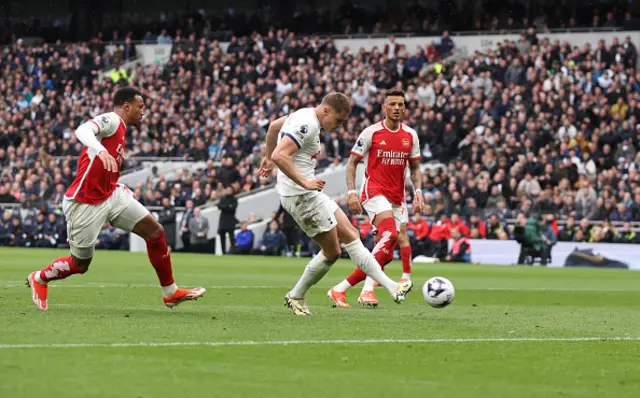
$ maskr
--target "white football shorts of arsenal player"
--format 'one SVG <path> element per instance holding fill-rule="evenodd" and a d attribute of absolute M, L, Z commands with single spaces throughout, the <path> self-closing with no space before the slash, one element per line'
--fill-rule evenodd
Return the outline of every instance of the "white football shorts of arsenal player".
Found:
<path fill-rule="evenodd" d="M 96 241 L 103 226 L 107 222 L 118 228 L 131 232 L 135 225 L 150 212 L 135 199 L 129 188 L 117 182 L 120 176 L 120 171 L 124 160 L 126 127 L 124 121 L 114 112 L 99 115 L 81 126 L 77 129 L 86 133 L 90 130 L 114 159 L 118 165 L 118 170 L 114 172 L 105 169 L 96 151 L 85 147 L 79 159 L 77 174 L 73 182 L 67 190 L 62 204 L 62 208 L 66 218 L 69 244 L 72 255 L 80 259 L 87 259 L 93 256 Z"/>
<path fill-rule="evenodd" d="M 376 215 L 385 211 L 392 211 L 396 222 L 397 229 L 400 230 L 401 225 L 408 222 L 407 209 L 405 199 L 405 180 L 408 161 L 420 160 L 420 151 L 419 142 L 416 131 L 402 123 L 396 131 L 389 130 L 383 121 L 364 129 L 350 153 L 366 161 L 365 180 L 361 190 L 361 200 L 363 207 L 373 222 Z"/>

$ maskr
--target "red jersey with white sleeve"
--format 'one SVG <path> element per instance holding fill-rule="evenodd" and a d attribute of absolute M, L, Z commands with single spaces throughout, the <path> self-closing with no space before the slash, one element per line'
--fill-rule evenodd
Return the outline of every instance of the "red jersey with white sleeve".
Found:
<path fill-rule="evenodd" d="M 420 160 L 420 146 L 416 131 L 403 124 L 395 131 L 388 129 L 383 120 L 363 130 L 350 153 L 366 161 L 365 179 L 362 190 L 361 197 L 362 202 L 377 196 L 384 196 L 392 205 L 401 206 L 405 198 L 405 175 L 408 161 Z"/>
<path fill-rule="evenodd" d="M 85 132 L 90 129 L 99 143 L 115 159 L 118 166 L 118 172 L 107 171 L 99 157 L 97 149 L 85 146 L 79 158 L 77 174 L 74 180 L 67 190 L 65 196 L 69 199 L 88 204 L 99 204 L 108 199 L 116 187 L 120 176 L 120 171 L 124 161 L 126 126 L 123 120 L 114 112 L 98 115 L 78 128 L 76 134 L 80 139 L 80 131 Z"/>

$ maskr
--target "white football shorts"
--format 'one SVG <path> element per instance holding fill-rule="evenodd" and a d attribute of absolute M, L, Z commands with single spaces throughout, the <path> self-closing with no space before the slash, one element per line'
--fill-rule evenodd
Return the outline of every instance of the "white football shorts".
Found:
<path fill-rule="evenodd" d="M 129 188 L 119 184 L 108 199 L 99 204 L 88 204 L 64 198 L 62 208 L 66 218 L 68 237 L 71 254 L 80 259 L 92 258 L 95 248 L 96 241 L 105 223 L 109 223 L 115 227 L 131 232 L 137 223 L 150 213 L 141 203 L 134 199 L 133 194 Z"/>
<path fill-rule="evenodd" d="M 400 230 L 402 224 L 407 224 L 409 219 L 407 207 L 404 201 L 401 206 L 394 205 L 383 196 L 376 196 L 369 199 L 362 203 L 363 208 L 367 213 L 372 222 L 377 214 L 387 211 L 391 211 L 396 222 L 396 226 L 398 231 Z"/>
<path fill-rule="evenodd" d="M 325 194 L 319 191 L 310 191 L 309 193 L 293 196 L 281 197 L 281 202 L 284 208 L 294 219 L 299 226 L 308 236 L 312 238 L 321 233 L 330 231 L 337 226 L 335 213 L 339 206 Z"/>

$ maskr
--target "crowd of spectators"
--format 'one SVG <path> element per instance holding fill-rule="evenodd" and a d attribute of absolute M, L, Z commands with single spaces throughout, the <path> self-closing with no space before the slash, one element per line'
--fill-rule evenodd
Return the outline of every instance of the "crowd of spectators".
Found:
<path fill-rule="evenodd" d="M 354 110 L 344 127 L 326 136 L 318 167 L 336 165 L 346 159 L 359 131 L 380 119 L 383 91 L 390 88 L 405 89 L 408 108 L 405 122 L 418 131 L 424 160 L 442 162 L 445 166 L 424 178 L 423 189 L 427 218 L 458 217 L 468 225 L 490 224 L 493 216 L 503 222 L 520 214 L 550 213 L 561 219 L 588 220 L 640 221 L 638 133 L 640 126 L 640 75 L 636 74 L 637 48 L 628 37 L 577 48 L 566 42 L 549 42 L 530 27 L 516 43 L 501 43 L 496 49 L 453 63 L 441 59 L 455 44 L 445 32 L 441 41 L 446 48 L 430 42 L 411 54 L 392 36 L 386 46 L 354 54 L 336 49 L 332 41 L 310 36 L 297 39 L 291 31 L 277 30 L 240 39 L 233 38 L 225 52 L 218 41 L 189 37 L 176 46 L 168 63 L 129 71 L 133 84 L 145 91 L 148 114 L 140 127 L 129 130 L 129 154 L 133 156 L 174 157 L 206 161 L 206 166 L 192 173 L 187 169 L 168 182 L 163 176 L 131 188 L 144 205 L 168 208 L 218 201 L 226 189 L 232 195 L 269 185 L 274 178 L 258 178 L 257 169 L 264 155 L 263 137 L 270 121 L 297 108 L 314 105 L 329 91 L 343 91 L 352 97 Z M 57 209 L 75 170 L 75 158 L 82 149 L 72 130 L 89 117 L 111 109 L 110 94 L 120 82 L 99 78 L 99 71 L 113 62 L 100 41 L 88 43 L 28 47 L 18 44 L 0 55 L 0 68 L 6 78 L 0 82 L 0 202 L 18 202 L 23 208 L 39 210 L 46 219 Z M 124 167 L 135 167 L 135 160 L 129 159 Z M 288 247 L 294 246 L 285 232 Z"/>
<path fill-rule="evenodd" d="M 637 9 L 632 2 L 625 6 L 608 1 L 579 2 L 559 8 L 554 2 L 531 2 L 524 0 L 510 1 L 507 6 L 500 0 L 477 2 L 472 0 L 427 2 L 417 1 L 384 2 L 380 1 L 350 0 L 308 4 L 264 0 L 244 9 L 241 4 L 223 9 L 193 9 L 187 11 L 178 7 L 171 11 L 161 9 L 155 2 L 138 0 L 133 6 L 146 11 L 121 9 L 119 15 L 112 15 L 114 10 L 108 8 L 108 16 L 91 20 L 91 29 L 74 29 L 70 24 L 78 24 L 77 18 L 52 16 L 4 19 L 0 22 L 0 43 L 12 42 L 21 37 L 41 37 L 50 42 L 58 40 L 75 41 L 86 39 L 83 35 L 92 31 L 105 41 L 120 42 L 126 38 L 152 43 L 169 43 L 179 41 L 194 34 L 197 38 L 228 40 L 230 35 L 247 36 L 254 30 L 266 32 L 270 26 L 276 26 L 303 34 L 385 34 L 401 32 L 426 35 L 439 35 L 442 30 L 466 31 L 511 30 L 522 29 L 532 25 L 541 30 L 563 28 L 605 28 L 620 27 L 633 22 Z M 102 13 L 105 6 L 96 3 L 93 13 Z M 37 3 L 30 10 L 31 16 L 38 15 Z"/>

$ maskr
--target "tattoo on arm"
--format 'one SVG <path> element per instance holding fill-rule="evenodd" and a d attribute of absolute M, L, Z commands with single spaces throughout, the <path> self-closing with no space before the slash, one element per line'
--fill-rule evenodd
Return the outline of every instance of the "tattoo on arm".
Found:
<path fill-rule="evenodd" d="M 421 191 L 422 176 L 419 161 L 411 161 L 410 164 L 410 175 L 413 186 L 415 191 Z"/>
<path fill-rule="evenodd" d="M 354 155 L 351 155 L 348 160 L 346 172 L 347 188 L 349 190 L 356 190 L 356 173 L 357 167 L 361 160 L 360 158 Z"/>

